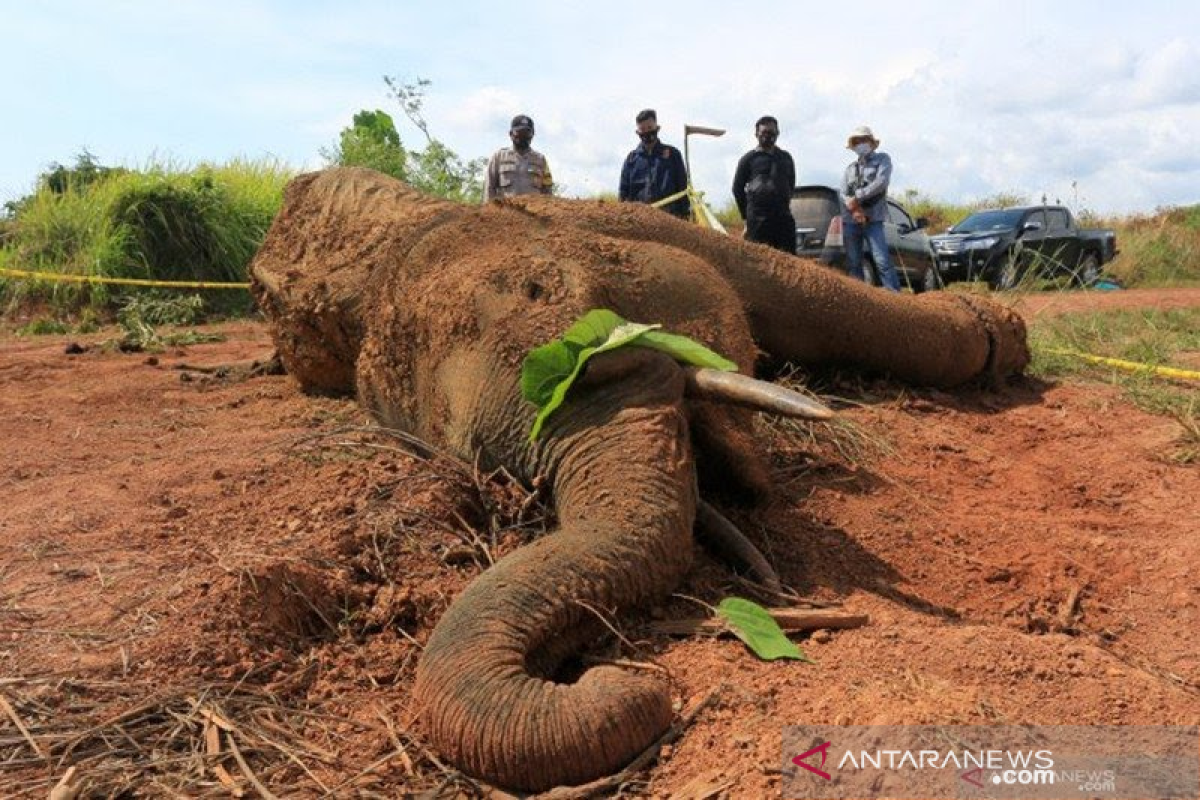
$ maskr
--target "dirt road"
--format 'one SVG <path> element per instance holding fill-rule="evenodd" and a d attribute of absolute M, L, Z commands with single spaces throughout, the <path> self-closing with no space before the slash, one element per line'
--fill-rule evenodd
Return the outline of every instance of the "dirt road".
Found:
<path fill-rule="evenodd" d="M 130 788 L 144 794 L 250 792 L 253 779 L 288 797 L 435 788 L 450 779 L 423 748 L 407 694 L 419 648 L 449 600 L 486 562 L 515 548 L 538 527 L 519 487 L 414 459 L 385 437 L 366 437 L 349 430 L 368 421 L 351 401 L 305 397 L 283 375 L 243 379 L 175 369 L 264 359 L 272 348 L 261 325 L 224 326 L 227 341 L 149 357 L 99 350 L 67 356 L 64 336 L 0 341 L 0 691 L 30 735 L 0 713 L 0 796 L 42 796 L 70 764 L 101 789 Z M 779 785 L 781 726 L 806 723 L 1200 723 L 1200 577 L 1200 468 L 1166 459 L 1177 424 L 1139 412 L 1104 385 L 1028 381 L 1004 394 L 926 392 L 877 383 L 844 411 L 875 455 L 847 460 L 775 441 L 779 492 L 769 508 L 733 514 L 801 595 L 872 616 L 870 626 L 800 640 L 816 664 L 759 663 L 732 639 L 674 639 L 648 631 L 645 616 L 620 621 L 627 639 L 673 674 L 684 711 L 715 691 L 714 702 L 631 790 L 652 797 L 774 797 Z M 1054 313 L 1069 305 L 1200 303 L 1200 289 L 1156 295 L 1122 292 L 1063 295 L 1021 301 L 1028 313 Z M 725 569 L 698 552 L 698 566 L 680 593 L 712 602 L 739 590 Z M 696 604 L 676 598 L 653 616 L 694 616 Z"/>

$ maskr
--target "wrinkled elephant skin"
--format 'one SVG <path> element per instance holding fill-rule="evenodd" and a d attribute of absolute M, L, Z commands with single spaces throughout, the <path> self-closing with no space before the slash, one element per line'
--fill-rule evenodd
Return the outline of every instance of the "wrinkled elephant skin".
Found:
<path fill-rule="evenodd" d="M 533 446 L 526 440 L 536 410 L 519 396 L 519 369 L 526 352 L 559 336 L 586 311 L 599 307 L 700 340 L 751 373 L 760 354 L 809 366 L 842 363 L 929 385 L 951 386 L 979 379 L 997 381 L 1022 370 L 1028 360 L 1023 323 L 1014 314 L 985 300 L 941 293 L 901 297 L 859 284 L 816 264 L 704 231 L 645 206 L 535 197 L 472 208 L 434 200 L 367 169 L 339 169 L 299 176 L 287 189 L 284 205 L 252 266 L 254 290 L 288 371 L 309 391 L 356 394 L 382 424 L 406 431 L 488 469 L 503 466 L 526 482 L 542 475 L 552 488 L 560 529 L 496 563 L 458 597 L 433 632 L 418 667 L 415 693 L 430 742 L 462 770 L 509 789 L 534 790 L 583 782 L 618 770 L 662 734 L 672 720 L 669 689 L 655 672 L 601 665 L 569 683 L 554 680 L 558 667 L 598 633 L 597 615 L 648 604 L 669 594 L 689 569 L 699 487 L 736 484 L 753 496 L 768 485 L 750 436 L 750 411 L 688 396 L 682 368 L 660 353 L 635 347 L 598 357 Z"/>

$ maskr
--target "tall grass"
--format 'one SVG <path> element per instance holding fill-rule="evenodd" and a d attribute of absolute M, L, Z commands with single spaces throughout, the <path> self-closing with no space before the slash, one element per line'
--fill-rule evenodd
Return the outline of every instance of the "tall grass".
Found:
<path fill-rule="evenodd" d="M 294 172 L 278 162 L 237 160 L 220 165 L 205 164 L 188 169 L 169 164 L 152 164 L 143 169 L 120 172 L 86 187 L 69 186 L 60 194 L 43 187 L 23 205 L 0 251 L 0 263 L 15 269 L 110 277 L 237 282 L 246 280 L 246 269 L 282 202 L 282 190 Z M 0 297 L 10 306 L 31 299 L 45 300 L 59 308 L 108 303 L 114 290 L 103 285 L 10 280 L 0 281 Z"/>
<path fill-rule="evenodd" d="M 1090 225 L 1115 228 L 1120 254 L 1105 270 L 1127 286 L 1200 286 L 1200 204 L 1160 210 L 1154 214 L 1112 218 L 1085 217 L 1086 222 Z"/>
<path fill-rule="evenodd" d="M 1098 379 L 1119 387 L 1134 404 L 1151 413 L 1173 417 L 1181 424 L 1180 435 L 1171 452 L 1164 454 L 1172 460 L 1188 463 L 1200 462 L 1200 387 L 1193 381 L 1171 380 L 1147 371 L 1129 371 L 1080 359 L 1070 353 L 1078 352 L 1130 361 L 1150 367 L 1161 366 L 1194 370 L 1194 356 L 1200 349 L 1200 308 L 1169 310 L 1132 310 L 1074 313 L 1041 317 L 1034 320 L 1029 331 L 1033 361 L 1030 368 L 1031 373 L 1045 377 L 1076 375 Z"/>

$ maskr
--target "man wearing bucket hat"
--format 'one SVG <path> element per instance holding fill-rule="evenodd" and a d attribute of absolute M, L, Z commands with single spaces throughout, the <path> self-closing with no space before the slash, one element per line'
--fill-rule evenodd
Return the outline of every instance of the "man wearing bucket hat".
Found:
<path fill-rule="evenodd" d="M 841 197 L 843 204 L 843 233 L 849 275 L 860 280 L 867 280 L 863 267 L 864 247 L 870 246 L 875 268 L 885 289 L 896 292 L 900 290 L 898 277 L 889 257 L 884 226 L 887 215 L 887 191 L 892 172 L 892 163 L 888 154 L 878 151 L 879 141 L 868 126 L 861 126 L 851 131 L 846 147 L 855 153 L 856 158 L 845 170 L 841 186 Z"/>
<path fill-rule="evenodd" d="M 513 146 L 502 148 L 491 157 L 487 169 L 483 197 L 484 204 L 498 198 L 537 193 L 551 194 L 553 183 L 551 173 L 545 156 L 531 147 L 534 131 L 534 124 L 531 118 L 525 115 L 518 115 L 512 119 L 509 134 Z"/>

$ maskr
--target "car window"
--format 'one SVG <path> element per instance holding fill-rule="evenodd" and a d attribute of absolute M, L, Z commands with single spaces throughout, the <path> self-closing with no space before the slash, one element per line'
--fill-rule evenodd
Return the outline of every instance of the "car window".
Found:
<path fill-rule="evenodd" d="M 791 201 L 790 207 L 798 228 L 812 228 L 823 235 L 831 219 L 840 214 L 840 207 L 836 192 L 831 190 L 811 190 L 801 189 L 798 194 Z"/>
<path fill-rule="evenodd" d="M 899 206 L 889 201 L 888 204 L 888 221 L 898 226 L 906 226 L 910 229 L 914 228 L 915 224 L 909 215 Z"/>
<path fill-rule="evenodd" d="M 977 233 L 1016 227 L 1020 219 L 1022 211 L 1018 210 L 993 210 L 974 213 L 952 227 L 952 232 L 961 233 Z"/>
<path fill-rule="evenodd" d="M 1035 211 L 1030 212 L 1026 217 L 1023 224 L 1036 223 L 1040 224 L 1043 231 L 1046 230 L 1046 221 L 1044 212 L 1040 209 Z"/>
<path fill-rule="evenodd" d="M 1062 209 L 1047 209 L 1048 229 L 1052 231 L 1059 231 L 1068 229 L 1068 216 L 1066 211 Z"/>

